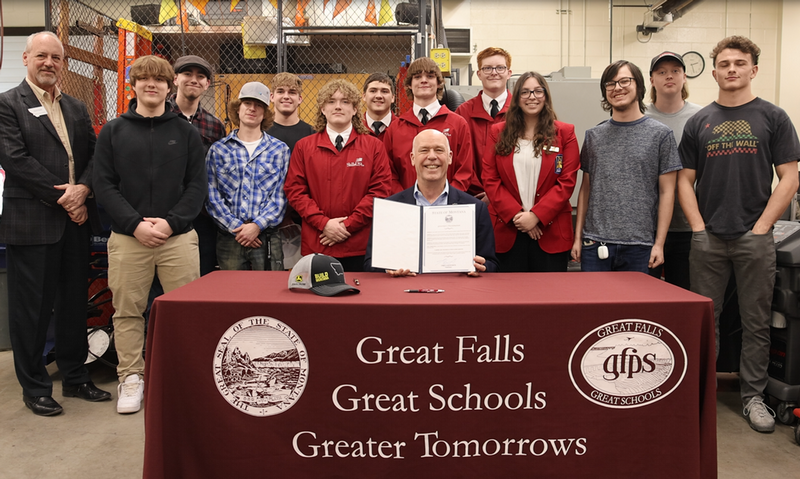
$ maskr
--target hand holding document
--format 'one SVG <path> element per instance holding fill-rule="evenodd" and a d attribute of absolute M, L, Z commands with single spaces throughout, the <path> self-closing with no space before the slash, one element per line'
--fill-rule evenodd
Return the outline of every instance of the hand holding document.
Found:
<path fill-rule="evenodd" d="M 469 272 L 475 270 L 473 263 L 475 252 L 475 204 L 424 207 L 380 199 L 375 199 L 373 212 L 372 241 L 372 265 L 377 268 L 383 268 L 391 270 L 406 269 L 416 273 L 445 272 Z"/>

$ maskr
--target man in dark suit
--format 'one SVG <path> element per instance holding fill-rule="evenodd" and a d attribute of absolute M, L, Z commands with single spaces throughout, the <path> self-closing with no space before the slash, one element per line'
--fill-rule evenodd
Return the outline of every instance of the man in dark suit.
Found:
<path fill-rule="evenodd" d="M 494 232 L 487 207 L 482 201 L 450 185 L 447 179 L 447 169 L 452 162 L 453 155 L 446 136 L 441 131 L 429 129 L 421 132 L 414 137 L 410 160 L 417 173 L 416 184 L 386 199 L 393 201 L 422 206 L 433 206 L 459 204 L 475 204 L 476 226 L 476 255 L 473 261 L 474 271 L 466 274 L 470 276 L 479 276 L 481 272 L 495 272 L 499 270 L 495 250 Z M 371 234 L 365 257 L 365 271 L 381 271 L 372 267 L 371 259 L 372 251 L 372 237 Z M 412 276 L 416 274 L 406 269 L 386 270 L 394 276 Z"/>
<path fill-rule="evenodd" d="M 62 408 L 52 397 L 52 381 L 45 367 L 43 354 L 48 326 L 54 314 L 57 364 L 62 376 L 63 397 L 77 397 L 90 401 L 108 400 L 112 395 L 95 387 L 84 364 L 88 351 L 86 325 L 89 247 L 92 224 L 100 226 L 94 201 L 87 198 L 91 192 L 92 159 L 95 143 L 95 134 L 85 105 L 78 100 L 62 93 L 56 85 L 64 62 L 64 49 L 58 38 L 50 32 L 40 32 L 29 37 L 23 57 L 28 76 L 19 86 L 0 95 L 0 163 L 6 172 L 3 213 L 0 222 L 0 242 L 7 242 L 9 327 L 17 377 L 22 387 L 24 403 L 36 414 L 47 416 L 61 414 Z"/>

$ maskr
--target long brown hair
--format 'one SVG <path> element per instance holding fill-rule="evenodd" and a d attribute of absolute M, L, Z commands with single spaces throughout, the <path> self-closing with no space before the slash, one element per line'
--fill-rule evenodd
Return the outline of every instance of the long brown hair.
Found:
<path fill-rule="evenodd" d="M 552 106 L 552 100 L 548 84 L 542 75 L 531 71 L 522 74 L 515 84 L 509 107 L 505 116 L 505 124 L 495 148 L 496 153 L 503 156 L 509 155 L 516 151 L 518 140 L 524 137 L 526 126 L 524 113 L 520 106 L 520 96 L 523 86 L 529 78 L 534 78 L 545 91 L 545 97 L 543 107 L 539 115 L 533 142 L 534 151 L 541 152 L 544 147 L 555 143 L 556 134 L 554 121 L 558 118 Z"/>

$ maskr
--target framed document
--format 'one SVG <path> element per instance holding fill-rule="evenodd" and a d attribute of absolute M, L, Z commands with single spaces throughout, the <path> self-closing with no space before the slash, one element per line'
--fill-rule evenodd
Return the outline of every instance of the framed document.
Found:
<path fill-rule="evenodd" d="M 473 261 L 475 254 L 475 205 L 448 205 L 424 207 L 375 198 L 374 203 L 372 233 L 372 264 L 374 268 L 397 269 L 407 269 L 416 273 L 453 272 L 467 272 L 474 271 Z"/>

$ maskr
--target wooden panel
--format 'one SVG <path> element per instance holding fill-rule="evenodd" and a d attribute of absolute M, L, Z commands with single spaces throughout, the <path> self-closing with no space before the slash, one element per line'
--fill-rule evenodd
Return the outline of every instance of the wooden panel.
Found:
<path fill-rule="evenodd" d="M 307 74 L 297 73 L 303 83 L 303 100 L 299 109 L 300 119 L 313 126 L 316 119 L 317 105 L 317 96 L 320 89 L 328 82 L 335 79 L 344 79 L 351 82 L 361 91 L 364 83 L 370 74 L 365 73 L 327 74 Z M 272 89 L 271 84 L 274 74 L 216 74 L 214 83 L 216 91 L 214 102 L 215 114 L 224 121 L 226 110 L 226 85 L 230 87 L 230 96 L 227 100 L 235 99 L 240 89 L 245 83 L 257 81 L 262 82 Z"/>

